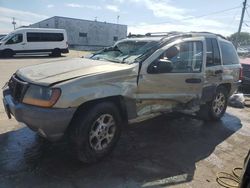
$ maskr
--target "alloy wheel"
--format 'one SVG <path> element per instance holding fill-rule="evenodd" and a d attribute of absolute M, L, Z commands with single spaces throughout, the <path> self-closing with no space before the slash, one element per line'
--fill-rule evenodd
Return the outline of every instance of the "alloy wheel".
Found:
<path fill-rule="evenodd" d="M 101 151 L 106 149 L 112 141 L 115 135 L 116 127 L 114 119 L 112 115 L 108 114 L 103 114 L 97 118 L 92 125 L 91 128 L 89 135 L 89 141 L 91 148 L 97 151 Z"/>

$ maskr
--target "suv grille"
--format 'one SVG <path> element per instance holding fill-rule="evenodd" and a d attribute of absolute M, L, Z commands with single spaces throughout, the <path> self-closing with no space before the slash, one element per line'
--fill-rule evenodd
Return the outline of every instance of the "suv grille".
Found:
<path fill-rule="evenodd" d="M 9 81 L 8 84 L 10 91 L 10 93 L 14 100 L 18 102 L 22 102 L 21 101 L 26 91 L 28 84 L 28 83 L 23 81 L 15 75 L 13 75 Z"/>

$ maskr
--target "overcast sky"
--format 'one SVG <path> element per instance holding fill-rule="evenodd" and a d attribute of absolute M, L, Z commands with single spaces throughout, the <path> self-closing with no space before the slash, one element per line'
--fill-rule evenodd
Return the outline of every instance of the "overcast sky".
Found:
<path fill-rule="evenodd" d="M 207 31 L 219 33 L 227 36 L 237 31 L 241 12 L 242 4 L 242 0 L 209 0 L 205 1 L 199 0 L 90 0 L 25 0 L 0 0 L 0 33 L 7 33 L 13 30 L 12 17 L 16 17 L 17 26 L 26 25 L 37 22 L 52 16 L 62 16 L 82 19 L 93 20 L 97 18 L 98 21 L 104 21 L 113 23 L 117 23 L 117 18 L 119 15 L 119 23 L 128 25 L 128 32 L 137 33 L 142 33 L 162 31 Z M 242 30 L 249 32 L 250 28 L 250 7 L 245 16 L 245 22 Z"/>

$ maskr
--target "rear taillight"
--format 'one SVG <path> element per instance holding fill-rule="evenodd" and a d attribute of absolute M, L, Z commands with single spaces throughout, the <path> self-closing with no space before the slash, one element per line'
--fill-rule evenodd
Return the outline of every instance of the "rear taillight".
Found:
<path fill-rule="evenodd" d="M 66 42 L 66 45 L 68 49 L 68 42 Z"/>
<path fill-rule="evenodd" d="M 243 68 L 241 66 L 239 76 L 239 80 L 242 80 L 243 78 Z"/>

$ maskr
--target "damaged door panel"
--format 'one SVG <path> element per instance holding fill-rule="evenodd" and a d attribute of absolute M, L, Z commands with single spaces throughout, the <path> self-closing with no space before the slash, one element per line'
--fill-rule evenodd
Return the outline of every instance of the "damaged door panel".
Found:
<path fill-rule="evenodd" d="M 200 38 L 190 40 L 186 39 L 166 46 L 162 48 L 157 57 L 149 62 L 145 62 L 142 66 L 138 87 L 137 98 L 140 103 L 138 103 L 138 114 L 142 115 L 143 114 L 158 112 L 171 111 L 180 103 L 186 104 L 193 99 L 200 99 L 201 95 L 201 92 L 204 80 L 203 72 L 204 52 L 204 40 Z M 164 65 L 165 62 L 168 65 Z"/>

